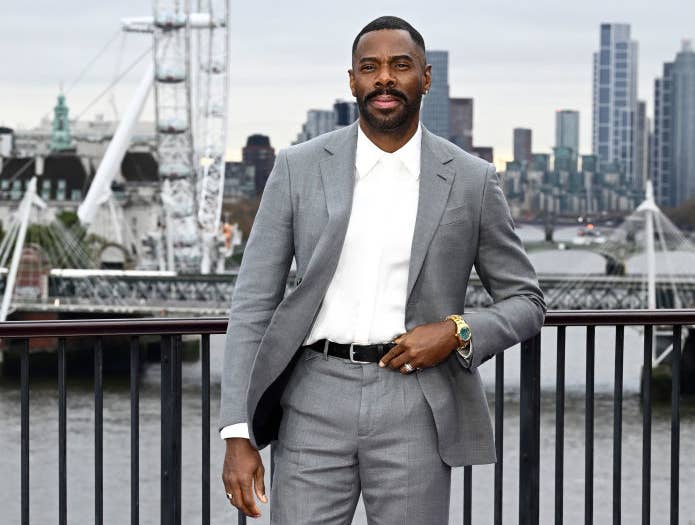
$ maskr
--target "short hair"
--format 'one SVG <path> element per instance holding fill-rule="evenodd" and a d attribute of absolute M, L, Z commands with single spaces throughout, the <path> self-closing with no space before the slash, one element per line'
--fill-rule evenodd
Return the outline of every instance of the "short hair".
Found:
<path fill-rule="evenodd" d="M 425 44 L 423 37 L 413 26 L 406 21 L 398 17 L 392 16 L 382 16 L 368 23 L 359 33 L 354 40 L 352 47 L 352 54 L 354 55 L 360 39 L 364 34 L 375 31 L 382 30 L 404 30 L 408 32 L 415 43 L 422 51 L 424 55 L 426 53 Z"/>

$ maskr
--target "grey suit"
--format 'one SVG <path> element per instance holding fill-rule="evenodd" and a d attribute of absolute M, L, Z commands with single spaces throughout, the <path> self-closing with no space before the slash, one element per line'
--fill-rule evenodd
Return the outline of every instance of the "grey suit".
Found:
<path fill-rule="evenodd" d="M 515 232 L 509 211 L 492 166 L 423 129 L 419 202 L 410 259 L 405 325 L 407 330 L 422 324 L 438 321 L 453 313 L 463 313 L 472 330 L 475 352 L 470 369 L 454 354 L 435 367 L 424 369 L 414 374 L 432 414 L 436 429 L 439 455 L 445 464 L 452 466 L 495 462 L 495 451 L 489 413 L 477 366 L 494 354 L 536 334 L 542 325 L 545 306 L 533 269 Z M 223 369 L 220 427 L 248 421 L 252 444 L 260 449 L 276 438 L 283 415 L 280 401 L 297 359 L 297 350 L 307 336 L 335 270 L 347 228 L 353 193 L 357 128 L 356 124 L 280 152 L 267 183 L 247 245 L 232 298 Z M 467 284 L 473 266 L 496 303 L 488 308 L 463 310 Z M 300 284 L 285 297 L 286 279 L 294 255 Z"/>

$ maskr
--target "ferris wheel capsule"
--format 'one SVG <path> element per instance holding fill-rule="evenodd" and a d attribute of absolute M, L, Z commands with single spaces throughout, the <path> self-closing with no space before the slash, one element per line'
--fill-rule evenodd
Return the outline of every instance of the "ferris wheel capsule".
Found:
<path fill-rule="evenodd" d="M 163 30 L 173 30 L 182 28 L 186 25 L 187 17 L 184 13 L 178 12 L 171 10 L 166 10 L 157 12 L 154 19 L 154 26 Z"/>

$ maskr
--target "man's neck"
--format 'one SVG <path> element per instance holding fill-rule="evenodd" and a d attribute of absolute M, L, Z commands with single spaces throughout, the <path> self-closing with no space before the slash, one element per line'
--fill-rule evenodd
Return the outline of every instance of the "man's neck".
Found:
<path fill-rule="evenodd" d="M 414 136 L 417 131 L 419 122 L 419 116 L 409 123 L 401 129 L 392 130 L 388 132 L 377 130 L 371 127 L 361 118 L 359 120 L 359 125 L 364 134 L 380 149 L 389 153 L 393 153 L 402 147 Z"/>

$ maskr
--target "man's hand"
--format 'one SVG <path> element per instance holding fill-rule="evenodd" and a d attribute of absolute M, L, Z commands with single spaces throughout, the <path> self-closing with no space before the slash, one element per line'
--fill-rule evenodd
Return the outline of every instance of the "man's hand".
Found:
<path fill-rule="evenodd" d="M 442 321 L 418 326 L 394 339 L 397 344 L 379 361 L 379 366 L 388 366 L 394 369 L 400 369 L 401 373 L 410 373 L 402 366 L 408 362 L 414 369 L 435 366 L 448 357 L 450 353 L 458 347 L 458 340 L 456 336 L 456 324 L 451 320 Z"/>
<path fill-rule="evenodd" d="M 248 516 L 258 518 L 261 514 L 256 505 L 253 494 L 254 490 L 256 495 L 261 502 L 267 503 L 269 498 L 265 495 L 264 478 L 264 467 L 259 452 L 251 445 L 249 440 L 245 438 L 227 438 L 226 443 L 226 449 L 222 477 L 226 494 L 231 494 L 230 503 Z"/>

